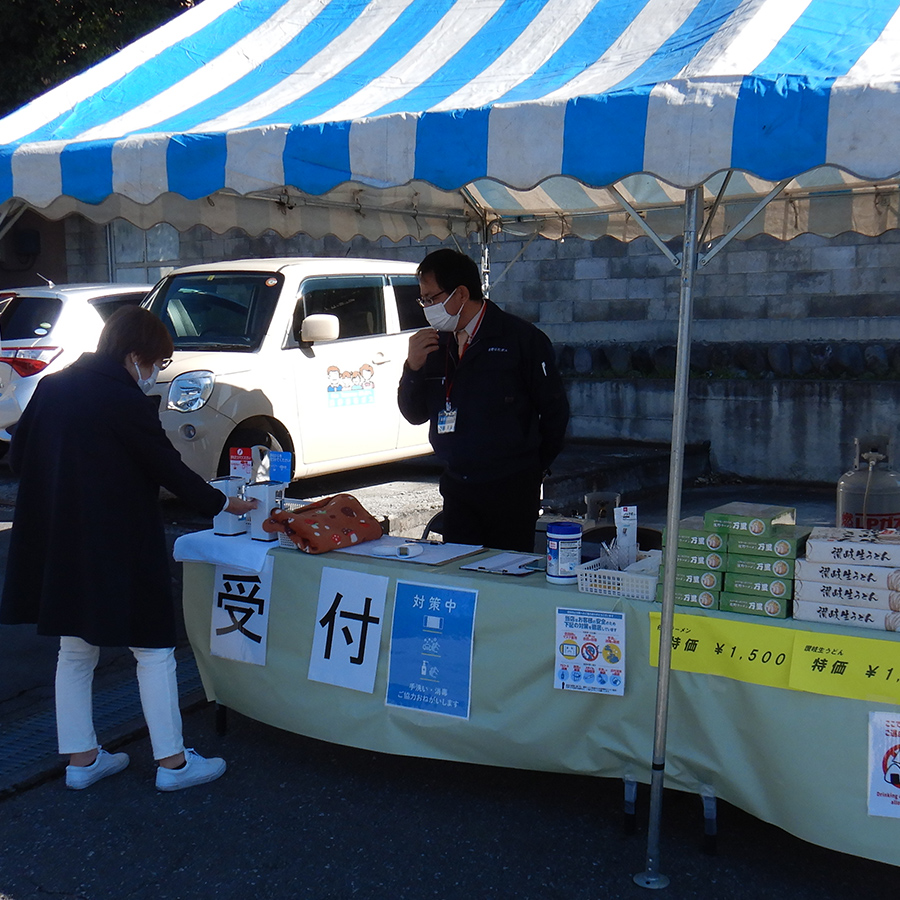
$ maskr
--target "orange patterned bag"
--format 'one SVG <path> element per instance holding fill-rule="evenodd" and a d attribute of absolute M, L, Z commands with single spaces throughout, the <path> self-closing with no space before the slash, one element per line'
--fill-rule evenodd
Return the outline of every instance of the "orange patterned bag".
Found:
<path fill-rule="evenodd" d="M 363 542 L 380 538 L 383 534 L 381 526 L 363 507 L 356 498 L 348 494 L 339 494 L 294 510 L 272 510 L 269 517 L 262 526 L 265 531 L 271 533 L 280 532 L 286 534 L 299 550 L 313 554 L 353 546 Z"/>

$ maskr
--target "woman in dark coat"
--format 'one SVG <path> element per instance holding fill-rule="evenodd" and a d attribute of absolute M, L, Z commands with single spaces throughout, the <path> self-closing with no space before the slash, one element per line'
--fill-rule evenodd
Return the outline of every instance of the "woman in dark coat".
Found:
<path fill-rule="evenodd" d="M 110 317 L 100 337 L 96 353 L 86 353 L 65 370 L 42 379 L 17 425 L 10 450 L 10 466 L 20 479 L 0 614 L 2 624 L 37 623 L 38 633 L 62 638 L 56 678 L 56 704 L 60 752 L 70 756 L 66 784 L 78 790 L 127 766 L 127 753 L 109 754 L 98 747 L 91 717 L 91 684 L 100 646 L 128 646 L 135 653 L 143 709 L 157 761 L 157 788 L 170 791 L 213 780 L 224 772 L 225 761 L 206 759 L 183 747 L 175 674 L 175 617 L 163 523 L 158 501 L 161 485 L 209 518 L 228 505 L 229 511 L 242 515 L 256 503 L 226 497 L 187 467 L 164 433 L 154 403 L 143 395 L 173 351 L 172 339 L 162 322 L 143 308 L 125 306 Z"/>

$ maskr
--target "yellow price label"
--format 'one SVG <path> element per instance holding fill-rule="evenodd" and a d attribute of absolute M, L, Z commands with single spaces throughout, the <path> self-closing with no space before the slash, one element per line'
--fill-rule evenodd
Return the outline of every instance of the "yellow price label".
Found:
<path fill-rule="evenodd" d="M 718 675 L 740 681 L 782 688 L 788 688 L 795 633 L 788 629 L 735 620 L 675 613 L 673 627 L 671 665 L 673 670 Z M 650 612 L 651 633 L 650 660 L 651 666 L 658 666 L 659 654 L 659 634 L 661 613 Z"/>
<path fill-rule="evenodd" d="M 793 689 L 834 696 L 900 705 L 900 642 L 820 632 L 793 632 L 794 646 L 790 670 L 789 686 Z"/>

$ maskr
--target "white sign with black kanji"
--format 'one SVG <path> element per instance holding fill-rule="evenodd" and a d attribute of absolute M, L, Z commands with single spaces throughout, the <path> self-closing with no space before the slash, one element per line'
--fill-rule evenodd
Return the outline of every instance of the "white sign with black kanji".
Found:
<path fill-rule="evenodd" d="M 273 570 L 273 560 L 271 556 L 266 559 L 263 569 L 259 573 L 234 567 L 217 566 L 215 575 L 210 635 L 210 655 L 258 665 L 266 665 L 267 634 Z"/>

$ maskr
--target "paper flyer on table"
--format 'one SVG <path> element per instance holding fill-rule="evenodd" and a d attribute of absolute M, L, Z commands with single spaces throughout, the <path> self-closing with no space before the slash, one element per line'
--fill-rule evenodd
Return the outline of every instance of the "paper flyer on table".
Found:
<path fill-rule="evenodd" d="M 894 712 L 870 712 L 869 721 L 868 812 L 870 816 L 878 816 L 900 818 L 900 711 Z"/>
<path fill-rule="evenodd" d="M 558 689 L 600 693 L 623 696 L 625 688 L 625 630 L 624 613 L 603 611 L 557 608 L 554 687 Z"/>

